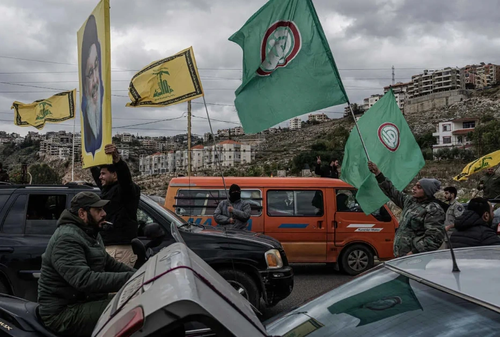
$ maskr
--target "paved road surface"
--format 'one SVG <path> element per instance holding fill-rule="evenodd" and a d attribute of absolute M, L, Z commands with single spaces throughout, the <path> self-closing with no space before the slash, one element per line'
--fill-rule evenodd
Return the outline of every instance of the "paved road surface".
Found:
<path fill-rule="evenodd" d="M 265 320 L 285 311 L 285 312 L 305 302 L 310 299 L 339 286 L 354 278 L 344 273 L 333 270 L 333 268 L 323 264 L 297 264 L 292 265 L 295 275 L 294 282 L 294 288 L 292 294 L 284 300 L 278 303 L 275 307 L 262 310 L 263 316 L 260 320 Z"/>

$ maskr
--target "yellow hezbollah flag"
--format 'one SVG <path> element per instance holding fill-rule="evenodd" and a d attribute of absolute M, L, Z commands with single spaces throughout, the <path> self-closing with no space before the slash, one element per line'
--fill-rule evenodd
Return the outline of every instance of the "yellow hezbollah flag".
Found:
<path fill-rule="evenodd" d="M 83 160 L 83 168 L 112 163 L 112 156 L 105 153 L 105 146 L 112 143 L 111 83 L 111 70 L 110 17 L 109 0 L 101 0 L 77 32 L 80 94 L 81 128 L 82 136 L 81 148 Z"/>
<path fill-rule="evenodd" d="M 59 93 L 49 98 L 26 104 L 17 101 L 13 102 L 11 109 L 15 109 L 14 124 L 20 126 L 32 126 L 38 129 L 43 129 L 46 122 L 56 123 L 71 119 L 75 117 L 75 108 L 76 88 L 75 90 Z"/>
<path fill-rule="evenodd" d="M 493 152 L 482 157 L 466 165 L 460 174 L 453 178 L 456 181 L 466 181 L 470 175 L 487 168 L 493 167 L 500 163 L 500 150 Z"/>
<path fill-rule="evenodd" d="M 129 107 L 151 107 L 166 106 L 183 102 L 203 96 L 203 88 L 200 80 L 192 47 L 190 47 L 170 57 L 151 63 L 136 74 L 132 79 L 129 86 L 129 96 L 132 102 L 125 104 Z"/>

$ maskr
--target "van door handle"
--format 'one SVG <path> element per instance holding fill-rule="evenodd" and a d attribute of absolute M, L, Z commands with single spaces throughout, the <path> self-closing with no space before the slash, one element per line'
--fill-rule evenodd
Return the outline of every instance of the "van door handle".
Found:
<path fill-rule="evenodd" d="M 337 221 L 332 221 L 332 225 L 334 229 L 335 227 L 335 230 L 338 226 L 338 225 Z"/>
<path fill-rule="evenodd" d="M 321 221 L 318 221 L 317 225 L 319 229 L 322 229 L 322 225 L 323 221 L 319 220 Z"/>

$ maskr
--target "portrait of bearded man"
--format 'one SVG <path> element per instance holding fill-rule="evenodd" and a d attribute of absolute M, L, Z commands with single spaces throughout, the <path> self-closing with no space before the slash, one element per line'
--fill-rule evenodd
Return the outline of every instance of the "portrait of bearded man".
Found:
<path fill-rule="evenodd" d="M 94 15 L 91 15 L 87 21 L 84 31 L 81 52 L 81 86 L 82 90 L 81 97 L 81 109 L 83 117 L 84 131 L 83 139 L 86 153 L 91 153 L 94 157 L 97 150 L 101 148 L 102 142 L 102 108 L 104 89 L 101 73 L 101 46 L 99 42 L 96 21 Z"/>

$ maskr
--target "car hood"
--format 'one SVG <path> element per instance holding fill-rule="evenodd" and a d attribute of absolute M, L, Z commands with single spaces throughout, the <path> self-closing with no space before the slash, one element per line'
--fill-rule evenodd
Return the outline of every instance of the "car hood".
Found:
<path fill-rule="evenodd" d="M 219 228 L 206 226 L 202 229 L 194 229 L 194 232 L 200 234 L 220 237 L 229 238 L 237 240 L 242 240 L 266 246 L 270 249 L 282 249 L 281 243 L 277 240 L 269 236 L 260 233 L 256 233 L 244 230 L 240 230 Z"/>

